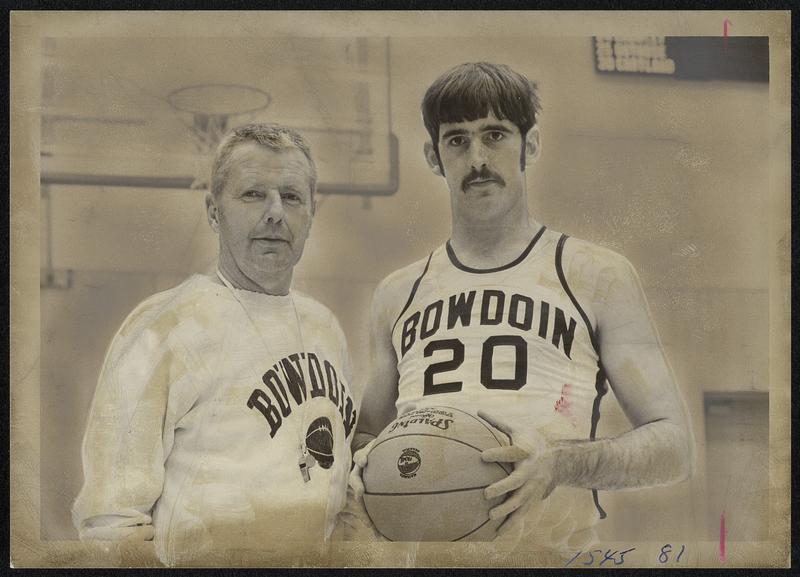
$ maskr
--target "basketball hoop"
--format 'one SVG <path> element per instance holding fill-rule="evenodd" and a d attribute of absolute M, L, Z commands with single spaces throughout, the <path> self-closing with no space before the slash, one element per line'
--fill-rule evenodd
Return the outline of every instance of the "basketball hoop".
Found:
<path fill-rule="evenodd" d="M 259 112 L 267 108 L 271 101 L 271 96 L 265 91 L 255 87 L 235 84 L 201 84 L 182 87 L 170 93 L 166 99 L 169 104 L 178 114 L 180 119 L 189 131 L 198 153 L 195 169 L 195 177 L 191 189 L 200 189 L 209 187 L 209 165 L 219 142 L 232 126 L 228 121 L 237 117 L 247 117 L 251 119 Z"/>

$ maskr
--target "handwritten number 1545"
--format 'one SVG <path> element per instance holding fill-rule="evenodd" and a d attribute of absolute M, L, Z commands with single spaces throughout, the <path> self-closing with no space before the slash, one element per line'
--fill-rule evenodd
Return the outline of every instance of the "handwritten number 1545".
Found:
<path fill-rule="evenodd" d="M 588 566 L 595 564 L 595 553 L 598 553 L 597 558 L 601 559 L 597 566 L 601 566 L 608 561 L 612 561 L 614 565 L 621 565 L 625 562 L 624 555 L 636 549 L 635 547 L 622 551 L 614 550 L 613 552 L 609 549 L 604 551 L 599 549 L 585 552 L 587 558 L 581 565 Z M 566 563 L 565 567 L 571 565 L 584 551 L 580 551 Z"/>

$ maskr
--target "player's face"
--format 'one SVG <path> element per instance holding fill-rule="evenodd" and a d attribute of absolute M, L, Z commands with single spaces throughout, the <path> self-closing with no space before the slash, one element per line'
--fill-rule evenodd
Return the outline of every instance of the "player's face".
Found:
<path fill-rule="evenodd" d="M 312 177 L 310 165 L 302 152 L 296 149 L 273 150 L 249 141 L 232 150 L 226 182 L 218 197 L 212 201 L 216 208 L 217 229 L 220 237 L 220 266 L 225 271 L 238 271 L 245 277 L 259 286 L 270 285 L 277 275 L 289 273 L 300 258 L 311 226 L 314 209 L 311 187 Z"/>
<path fill-rule="evenodd" d="M 523 139 L 517 126 L 508 120 L 500 120 L 492 112 L 486 117 L 472 121 L 445 123 L 440 124 L 438 148 L 445 178 L 451 193 L 451 202 L 455 215 L 479 220 L 491 220 L 519 207 L 521 203 L 527 203 L 524 171 L 521 164 Z M 435 173 L 441 172 L 434 156 L 429 153 L 428 158 Z"/>

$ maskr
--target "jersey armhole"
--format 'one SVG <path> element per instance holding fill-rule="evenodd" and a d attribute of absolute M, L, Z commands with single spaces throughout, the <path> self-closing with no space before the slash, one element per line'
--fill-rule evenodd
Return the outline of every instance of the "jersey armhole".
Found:
<path fill-rule="evenodd" d="M 408 309 L 412 303 L 423 277 L 427 274 L 433 253 L 432 251 L 429 255 L 424 268 L 419 277 L 415 280 L 407 300 L 404 306 L 393 324 L 390 334 L 393 338 L 394 331 L 400 319 Z"/>
<path fill-rule="evenodd" d="M 562 234 L 558 241 L 555 254 L 555 266 L 558 277 L 563 289 L 579 313 L 586 327 L 593 347 L 599 358 L 600 354 L 599 345 L 594 327 L 591 324 L 585 311 L 571 290 L 567 282 L 563 269 L 563 252 L 566 241 L 569 237 L 565 234 Z"/>
<path fill-rule="evenodd" d="M 598 367 L 595 384 L 596 395 L 593 401 L 590 434 L 589 439 L 593 441 L 596 437 L 596 432 L 600 417 L 600 408 L 601 400 L 608 390 L 606 374 L 601 360 L 599 344 L 596 333 L 589 320 L 587 315 L 568 285 L 563 269 L 563 251 L 568 235 L 562 234 L 558 241 L 555 254 L 555 265 L 557 274 L 562 287 L 579 313 L 586 326 L 590 340 L 598 358 Z M 592 496 L 595 507 L 601 519 L 605 519 L 607 515 L 600 504 L 597 489 L 592 489 Z"/>

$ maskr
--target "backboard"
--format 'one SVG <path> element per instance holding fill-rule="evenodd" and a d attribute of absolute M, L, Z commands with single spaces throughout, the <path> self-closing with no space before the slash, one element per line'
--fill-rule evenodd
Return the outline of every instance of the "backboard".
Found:
<path fill-rule="evenodd" d="M 375 195 L 392 194 L 396 188 L 396 150 L 391 133 L 389 106 L 389 44 L 385 38 L 350 38 L 250 37 L 246 38 L 176 37 L 168 38 L 132 37 L 83 38 L 62 37 L 43 40 L 41 175 L 42 184 L 58 184 L 165 188 L 189 188 L 202 170 L 207 170 L 213 146 L 198 146 L 191 132 L 193 123 L 205 121 L 176 107 L 176 94 L 183 104 L 214 113 L 228 113 L 227 129 L 249 121 L 279 122 L 297 129 L 309 142 L 318 167 L 320 193 Z M 186 88 L 210 85 L 219 89 L 210 91 L 212 101 L 205 100 Z"/>

